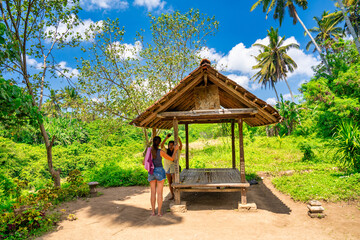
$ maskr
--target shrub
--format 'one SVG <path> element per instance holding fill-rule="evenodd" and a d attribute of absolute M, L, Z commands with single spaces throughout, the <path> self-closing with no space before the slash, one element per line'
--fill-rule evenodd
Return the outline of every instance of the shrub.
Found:
<path fill-rule="evenodd" d="M 14 197 L 17 199 L 11 202 L 11 208 L 3 209 L 0 213 L 0 239 L 25 239 L 42 229 L 47 229 L 51 227 L 57 219 L 48 211 L 52 206 L 61 202 L 72 199 L 76 197 L 83 197 L 89 195 L 89 188 L 85 182 L 79 170 L 73 170 L 69 175 L 63 188 L 54 187 L 50 184 L 46 185 L 45 188 L 41 189 L 34 193 L 25 193 L 21 191 L 27 187 L 27 182 L 15 179 L 13 188 L 8 190 L 11 194 L 9 198 Z"/>
<path fill-rule="evenodd" d="M 304 143 L 300 143 L 302 144 L 299 144 L 299 148 L 303 154 L 303 156 L 301 160 L 304 161 L 310 161 L 314 160 L 315 156 L 314 152 L 312 151 L 312 147 L 308 144 Z"/>
<path fill-rule="evenodd" d="M 142 185 L 148 185 L 147 177 L 147 173 L 145 169 L 144 169 L 142 165 L 135 165 L 131 164 L 131 165 L 124 164 L 124 166 L 120 166 L 117 162 L 113 161 L 105 163 L 98 167 L 92 169 L 87 172 L 88 181 L 97 181 L 101 185 L 105 187 L 127 186 Z"/>
<path fill-rule="evenodd" d="M 354 170 L 360 173 L 360 131 L 359 126 L 355 123 L 351 121 L 341 121 L 337 127 L 337 131 L 335 135 L 334 134 L 335 139 L 334 144 L 336 151 L 335 155 L 336 159 L 341 165 L 349 170 Z"/>

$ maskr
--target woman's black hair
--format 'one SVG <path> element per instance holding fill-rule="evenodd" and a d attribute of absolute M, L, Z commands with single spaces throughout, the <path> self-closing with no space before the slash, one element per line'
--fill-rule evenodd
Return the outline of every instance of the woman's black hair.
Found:
<path fill-rule="evenodd" d="M 168 144 L 167 154 L 170 156 L 172 156 L 174 151 L 174 150 L 171 151 L 169 147 L 169 146 L 171 143 L 175 144 L 174 141 L 169 141 Z"/>
<path fill-rule="evenodd" d="M 155 159 L 156 157 L 157 151 L 159 148 L 159 146 L 161 142 L 161 138 L 159 136 L 155 136 L 153 139 L 153 143 L 151 151 L 152 155 L 152 158 Z"/>

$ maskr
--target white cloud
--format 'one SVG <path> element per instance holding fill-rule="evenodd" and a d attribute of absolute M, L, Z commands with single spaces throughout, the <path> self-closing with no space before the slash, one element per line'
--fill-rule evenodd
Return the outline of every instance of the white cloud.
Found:
<path fill-rule="evenodd" d="M 62 61 L 58 64 L 59 72 L 57 72 L 57 75 L 60 76 L 64 76 L 68 78 L 75 77 L 77 77 L 79 75 L 79 71 L 77 69 L 73 69 L 73 68 L 67 66 L 67 62 L 63 61 Z"/>
<path fill-rule="evenodd" d="M 121 0 L 81 0 L 80 2 L 80 6 L 84 9 L 89 11 L 101 9 L 105 9 L 105 10 L 109 9 L 113 9 L 124 10 L 128 8 L 129 7 L 129 3 L 127 1 Z"/>
<path fill-rule="evenodd" d="M 257 64 L 257 63 L 254 57 L 259 54 L 260 48 L 252 46 L 247 47 L 242 43 L 237 43 L 226 55 L 218 54 L 214 48 L 206 48 L 201 50 L 201 53 L 205 56 L 213 59 L 208 59 L 215 61 L 220 65 L 225 66 L 227 72 L 239 72 L 245 75 L 253 76 L 257 71 L 257 70 L 252 69 L 253 66 Z M 290 49 L 287 54 L 296 62 L 298 66 L 293 73 L 289 73 L 287 77 L 292 77 L 296 75 L 300 75 L 304 76 L 309 77 L 313 76 L 312 66 L 319 64 L 319 60 L 312 54 L 306 54 L 303 50 L 299 49 Z M 284 40 L 284 44 L 296 43 L 299 44 L 293 36 Z M 255 43 L 258 43 L 266 45 L 269 43 L 268 37 L 256 40 Z"/>
<path fill-rule="evenodd" d="M 241 86 L 248 90 L 250 89 L 250 85 L 249 84 L 250 80 L 248 76 L 232 74 L 228 75 L 227 77 L 230 79 L 234 81 Z"/>
<path fill-rule="evenodd" d="M 199 51 L 198 55 L 202 58 L 205 58 L 211 61 L 212 62 L 219 62 L 223 56 L 222 54 L 217 53 L 215 49 L 214 48 L 210 48 L 204 47 Z"/>
<path fill-rule="evenodd" d="M 99 28 L 103 25 L 103 21 L 101 21 L 95 22 L 90 19 L 86 19 L 81 23 L 76 26 L 74 26 L 70 29 L 68 28 L 68 24 L 62 23 L 62 22 L 56 27 L 54 26 L 46 27 L 45 30 L 49 35 L 49 39 L 47 40 L 61 39 L 67 42 L 70 41 L 73 36 L 80 35 L 83 41 L 87 40 L 86 39 L 86 35 L 90 36 L 90 38 L 91 38 L 95 37 L 91 35 L 95 34 L 90 32 L 90 25 L 95 25 L 97 29 L 98 28 Z M 70 18 L 70 22 L 75 21 L 75 17 L 73 14 Z"/>
<path fill-rule="evenodd" d="M 291 49 L 288 51 L 288 55 L 294 60 L 297 65 L 297 67 L 293 73 L 288 73 L 288 78 L 289 78 L 296 75 L 304 75 L 308 77 L 309 77 L 313 76 L 314 72 L 312 69 L 312 67 L 317 65 L 321 62 L 312 54 L 308 54 L 304 53 L 304 51 L 300 49 Z M 294 43 L 299 44 L 296 39 L 292 36 L 284 41 L 284 45 L 291 44 L 289 43 Z"/>
<path fill-rule="evenodd" d="M 291 100 L 291 94 L 289 93 L 285 94 L 283 96 L 284 101 L 285 100 Z"/>
<path fill-rule="evenodd" d="M 350 34 L 346 34 L 346 37 L 345 35 L 344 40 L 349 40 L 353 41 L 354 39 L 352 35 Z"/>
<path fill-rule="evenodd" d="M 142 45 L 140 41 L 136 41 L 134 44 L 130 44 L 126 43 L 121 44 L 120 42 L 115 42 L 111 44 L 108 48 L 109 50 L 114 51 L 118 55 L 120 59 L 132 58 L 139 59 L 139 54 L 142 49 Z"/>
<path fill-rule="evenodd" d="M 148 11 L 150 11 L 154 9 L 159 8 L 161 10 L 163 9 L 166 3 L 165 1 L 157 0 L 135 0 L 134 3 L 135 6 L 144 6 L 146 7 Z"/>
<path fill-rule="evenodd" d="M 92 100 L 91 101 L 95 102 L 96 103 L 100 103 L 104 101 L 104 99 L 102 98 L 94 97 L 90 99 Z"/>
<path fill-rule="evenodd" d="M 300 81 L 298 85 L 298 87 L 299 87 L 303 86 L 301 85 L 308 82 L 308 80 L 304 79 Z"/>
<path fill-rule="evenodd" d="M 267 103 L 273 106 L 276 105 L 277 102 L 275 98 L 268 98 L 266 101 Z"/>
<path fill-rule="evenodd" d="M 43 65 L 43 63 L 41 63 L 37 62 L 37 60 L 30 57 L 31 56 L 26 55 L 26 61 L 29 66 L 34 68 L 38 70 L 42 69 Z"/>
<path fill-rule="evenodd" d="M 256 70 L 252 70 L 252 66 L 256 65 L 256 61 L 253 56 L 257 55 L 259 50 L 257 47 L 253 47 L 247 48 L 246 47 L 243 43 L 239 43 L 230 50 L 228 54 L 221 58 L 218 63 L 221 65 L 225 66 L 228 71 L 238 71 L 244 74 L 253 74 L 257 71 Z"/>

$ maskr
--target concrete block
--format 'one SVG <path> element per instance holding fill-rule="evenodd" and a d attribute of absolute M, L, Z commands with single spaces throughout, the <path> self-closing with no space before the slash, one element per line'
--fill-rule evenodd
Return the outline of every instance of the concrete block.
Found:
<path fill-rule="evenodd" d="M 170 203 L 170 209 L 172 213 L 183 213 L 187 212 L 186 201 L 181 201 L 181 203 L 180 204 Z"/>
<path fill-rule="evenodd" d="M 321 206 L 321 202 L 320 202 L 316 200 L 311 200 L 307 203 L 309 203 L 309 205 L 314 206 Z"/>
<path fill-rule="evenodd" d="M 256 203 L 252 203 L 242 204 L 241 203 L 240 201 L 238 204 L 238 210 L 242 210 L 255 211 L 257 210 L 257 206 Z"/>
<path fill-rule="evenodd" d="M 309 212 L 314 213 L 322 213 L 324 210 L 325 209 L 321 206 L 315 206 L 307 205 L 307 206 L 309 210 Z"/>
<path fill-rule="evenodd" d="M 327 215 L 326 214 L 322 213 L 314 213 L 308 212 L 308 215 L 312 218 L 323 218 Z"/>

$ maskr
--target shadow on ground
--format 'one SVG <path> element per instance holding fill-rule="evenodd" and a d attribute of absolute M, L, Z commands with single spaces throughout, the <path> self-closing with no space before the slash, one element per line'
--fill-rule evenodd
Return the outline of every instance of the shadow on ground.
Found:
<path fill-rule="evenodd" d="M 187 202 L 187 207 L 188 211 L 209 210 L 232 210 L 237 209 L 240 198 L 240 192 L 228 193 L 230 192 L 219 192 L 205 193 L 207 192 L 189 193 L 185 192 L 181 194 L 181 200 Z M 258 209 L 266 210 L 274 213 L 283 214 L 290 214 L 291 209 L 287 206 L 275 195 L 272 192 L 264 183 L 260 181 L 259 184 L 251 185 L 247 194 L 247 198 L 249 203 L 255 202 Z"/>
<path fill-rule="evenodd" d="M 162 217 L 152 216 L 151 217 L 150 203 L 145 201 L 149 200 L 142 195 L 150 195 L 146 192 L 150 189 L 146 187 L 134 187 L 128 188 L 125 187 L 121 188 L 117 188 L 99 189 L 104 195 L 98 197 L 92 198 L 87 201 L 79 200 L 66 204 L 70 212 L 77 212 L 86 208 L 86 216 L 94 220 L 90 224 L 94 224 L 100 221 L 109 222 L 109 224 L 119 225 L 124 224 L 130 227 L 167 225 L 176 224 L 182 222 L 182 217 L 170 214 L 166 214 Z M 167 210 L 168 206 L 165 201 L 163 210 Z"/>

